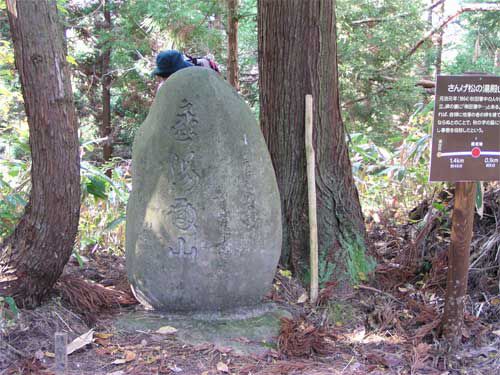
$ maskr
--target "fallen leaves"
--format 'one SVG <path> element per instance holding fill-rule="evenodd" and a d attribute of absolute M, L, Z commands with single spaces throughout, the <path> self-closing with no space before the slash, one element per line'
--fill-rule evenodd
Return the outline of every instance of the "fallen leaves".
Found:
<path fill-rule="evenodd" d="M 96 333 L 95 332 L 94 337 L 102 339 L 108 339 L 114 335 L 111 333 Z"/>
<path fill-rule="evenodd" d="M 298 298 L 297 302 L 298 304 L 302 304 L 306 302 L 308 300 L 308 296 L 306 292 L 305 292 Z"/>
<path fill-rule="evenodd" d="M 416 373 L 417 371 L 426 367 L 425 362 L 429 359 L 430 355 L 431 345 L 424 343 L 420 343 L 413 347 L 413 352 L 411 358 L 411 373 Z"/>
<path fill-rule="evenodd" d="M 40 361 L 43 360 L 44 356 L 44 352 L 41 350 L 37 350 L 35 353 L 34 357 L 38 360 Z"/>
<path fill-rule="evenodd" d="M 131 351 L 125 351 L 124 354 L 124 358 L 120 358 L 115 360 L 110 364 L 113 364 L 118 365 L 128 363 L 133 361 L 137 358 L 137 354 L 135 352 Z"/>
<path fill-rule="evenodd" d="M 223 362 L 218 362 L 216 367 L 218 371 L 226 373 L 229 373 L 229 367 Z"/>
<path fill-rule="evenodd" d="M 490 300 L 491 305 L 495 306 L 500 305 L 500 299 L 499 297 L 495 297 Z"/>
<path fill-rule="evenodd" d="M 319 354 L 327 354 L 332 351 L 330 347 L 333 342 L 327 340 L 331 335 L 325 331 L 316 328 L 314 325 L 303 320 L 295 320 L 287 318 L 281 318 L 281 324 L 280 335 L 278 339 L 278 346 L 280 351 L 286 355 L 296 357 L 306 356 L 314 353 Z"/>
<path fill-rule="evenodd" d="M 81 335 L 72 341 L 67 347 L 67 355 L 69 355 L 78 350 L 93 342 L 93 340 L 94 330 L 92 329 L 87 332 Z"/>
<path fill-rule="evenodd" d="M 401 355 L 394 353 L 390 353 L 380 350 L 371 350 L 365 354 L 365 358 L 369 363 L 377 365 L 381 365 L 388 368 L 394 368 L 403 365 L 404 361 Z"/>
<path fill-rule="evenodd" d="M 125 351 L 125 358 L 126 362 L 130 362 L 136 359 L 137 355 L 135 352 L 131 351 Z"/>
<path fill-rule="evenodd" d="M 61 293 L 63 300 L 70 304 L 74 310 L 80 312 L 90 322 L 94 321 L 96 314 L 108 309 L 121 306 L 130 306 L 138 303 L 130 291 L 126 290 L 119 290 L 104 286 L 84 279 L 69 275 L 65 275 L 60 278 L 56 285 L 56 289 Z"/>
<path fill-rule="evenodd" d="M 168 335 L 175 334 L 178 330 L 174 327 L 168 326 L 164 326 L 155 331 L 155 332 L 159 334 Z"/>

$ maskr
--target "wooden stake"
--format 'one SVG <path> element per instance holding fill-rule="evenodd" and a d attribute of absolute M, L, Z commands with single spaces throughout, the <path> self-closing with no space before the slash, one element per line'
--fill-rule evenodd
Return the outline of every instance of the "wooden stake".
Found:
<path fill-rule="evenodd" d="M 307 167 L 308 194 L 309 210 L 310 251 L 310 270 L 311 277 L 310 290 L 310 300 L 311 304 L 317 303 L 319 285 L 318 287 L 318 244 L 317 221 L 316 192 L 315 169 L 315 153 L 313 143 L 313 100 L 312 95 L 306 95 L 305 102 L 305 140 Z"/>
<path fill-rule="evenodd" d="M 451 241 L 448 254 L 448 267 L 447 284 L 445 305 L 442 323 L 443 335 L 450 348 L 456 348 L 461 343 L 464 308 L 464 300 L 466 295 L 468 278 L 470 249 L 471 238 L 472 240 L 476 186 L 476 182 L 456 182 L 455 197 L 452 219 Z"/>
<path fill-rule="evenodd" d="M 55 357 L 55 373 L 58 375 L 62 375 L 67 373 L 67 333 L 61 332 L 55 332 L 55 343 L 54 347 Z"/>

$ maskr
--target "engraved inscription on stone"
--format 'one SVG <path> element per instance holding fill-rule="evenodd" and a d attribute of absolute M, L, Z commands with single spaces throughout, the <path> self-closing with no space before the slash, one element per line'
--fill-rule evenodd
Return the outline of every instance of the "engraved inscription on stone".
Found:
<path fill-rule="evenodd" d="M 255 196 L 250 192 L 245 192 L 242 196 L 242 203 L 246 210 L 246 211 L 240 220 L 251 230 L 256 224 L 256 215 L 255 200 L 254 202 Z"/>
<path fill-rule="evenodd" d="M 281 214 L 279 194 L 272 165 L 262 133 L 250 108 L 231 86 L 211 70 L 193 67 L 180 70 L 171 76 L 159 90 L 147 117 L 134 141 L 133 152 L 133 190 L 127 206 L 127 273 L 136 298 L 143 304 L 161 310 L 175 312 L 214 312 L 231 311 L 258 304 L 271 287 L 281 249 Z"/>
<path fill-rule="evenodd" d="M 143 245 L 146 246 L 151 242 L 151 236 L 153 232 L 152 229 L 152 225 L 153 224 L 145 222 L 142 229 L 139 233 L 138 238 L 138 242 Z"/>
<path fill-rule="evenodd" d="M 255 200 L 256 198 L 254 190 L 253 185 L 248 182 L 252 180 L 253 176 L 249 161 L 245 155 L 243 162 L 243 182 L 244 186 L 241 198 L 244 211 L 242 214 L 241 219 L 242 223 L 249 229 L 252 229 L 256 226 L 258 217 L 257 212 L 255 205 Z"/>
<path fill-rule="evenodd" d="M 221 187 L 217 187 L 213 198 L 214 206 L 215 211 L 214 211 L 216 220 L 214 224 L 215 224 L 215 228 L 213 230 L 214 235 L 213 238 L 213 246 L 219 254 L 229 255 L 232 251 L 228 249 L 227 245 L 231 237 L 231 231 L 229 227 L 229 215 L 227 206 L 227 202 L 224 196 L 224 193 Z"/>
<path fill-rule="evenodd" d="M 169 256 L 173 256 L 191 258 L 193 259 L 196 258 L 198 251 L 196 247 L 195 246 L 191 246 L 186 243 L 186 239 L 182 237 L 179 237 L 176 245 L 168 247 Z"/>
<path fill-rule="evenodd" d="M 192 108 L 193 104 L 188 101 L 187 99 L 183 99 L 180 108 L 181 112 L 177 114 L 177 119 L 175 123 L 172 127 L 174 138 L 179 141 L 186 141 L 193 140 L 197 136 L 196 129 L 199 122 L 195 114 L 193 113 Z"/>
<path fill-rule="evenodd" d="M 169 160 L 169 175 L 173 182 L 173 184 L 183 191 L 189 192 L 198 185 L 200 178 L 194 168 L 193 163 L 195 156 L 194 152 L 190 152 L 187 156 L 183 157 L 178 155 L 174 153 L 171 154 Z"/>
<path fill-rule="evenodd" d="M 174 204 L 170 206 L 170 210 L 167 214 L 172 216 L 172 221 L 175 227 L 183 231 L 188 231 L 195 230 L 196 216 L 196 211 L 194 207 L 188 202 L 186 198 L 176 198 Z"/>

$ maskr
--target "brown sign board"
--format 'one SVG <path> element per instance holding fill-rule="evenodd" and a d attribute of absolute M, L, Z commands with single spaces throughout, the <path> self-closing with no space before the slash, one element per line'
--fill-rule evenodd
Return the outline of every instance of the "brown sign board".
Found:
<path fill-rule="evenodd" d="M 459 75 L 455 76 L 437 76 L 434 117 L 432 136 L 430 175 L 429 181 L 491 181 L 500 180 L 500 76 L 484 75 Z"/>

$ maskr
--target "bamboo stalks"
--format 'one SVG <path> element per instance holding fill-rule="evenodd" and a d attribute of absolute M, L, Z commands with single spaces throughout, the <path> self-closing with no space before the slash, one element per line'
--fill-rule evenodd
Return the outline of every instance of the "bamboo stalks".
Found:
<path fill-rule="evenodd" d="M 310 265 L 311 271 L 310 294 L 310 300 L 311 304 L 316 304 L 318 297 L 318 244 L 317 221 L 316 194 L 315 171 L 315 153 L 313 145 L 313 100 L 312 95 L 306 95 L 305 100 L 305 142 L 307 166 L 308 195 L 309 207 L 309 220 L 310 242 Z"/>

